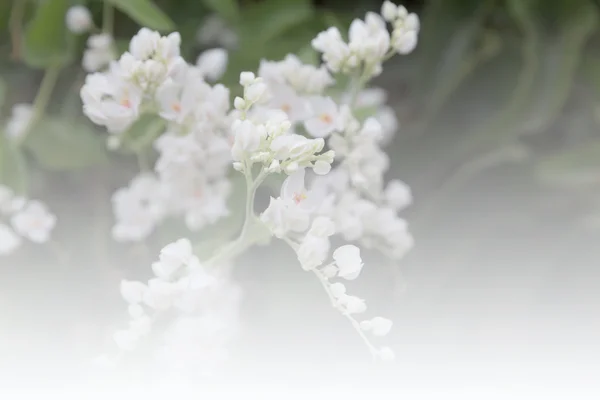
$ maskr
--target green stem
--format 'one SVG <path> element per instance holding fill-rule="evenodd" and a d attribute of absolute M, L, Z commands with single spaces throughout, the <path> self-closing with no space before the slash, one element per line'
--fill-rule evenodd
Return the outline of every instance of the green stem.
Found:
<path fill-rule="evenodd" d="M 24 18 L 26 7 L 26 0 L 16 0 L 13 4 L 10 16 L 9 23 L 10 36 L 11 36 L 12 53 L 11 56 L 14 61 L 20 59 L 21 51 L 22 23 Z"/>
<path fill-rule="evenodd" d="M 268 174 L 263 168 L 255 180 L 249 167 L 246 167 L 244 173 L 246 180 L 246 192 L 245 219 L 240 233 L 238 238 L 223 247 L 211 259 L 207 260 L 205 265 L 214 266 L 225 260 L 234 258 L 245 251 L 260 239 L 259 237 L 252 237 L 251 229 L 258 219 L 254 213 L 254 206 L 256 191 Z"/>
<path fill-rule="evenodd" d="M 15 141 L 17 145 L 21 145 L 33 129 L 43 116 L 49 103 L 54 88 L 58 79 L 61 67 L 57 65 L 47 68 L 33 105 L 33 115 L 23 134 Z"/>
<path fill-rule="evenodd" d="M 102 30 L 104 33 L 112 35 L 114 27 L 114 10 L 111 4 L 106 0 L 104 0 L 103 7 L 103 13 Z"/>

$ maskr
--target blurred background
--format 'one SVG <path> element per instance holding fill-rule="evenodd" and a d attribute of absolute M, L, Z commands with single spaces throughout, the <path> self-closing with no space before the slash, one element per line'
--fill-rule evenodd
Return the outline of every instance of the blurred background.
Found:
<path fill-rule="evenodd" d="M 372 85 L 384 88 L 401 126 L 387 149 L 393 162 L 388 177 L 402 179 L 412 187 L 415 201 L 406 214 L 417 245 L 399 265 L 389 265 L 376 254 L 365 254 L 365 274 L 352 290 L 369 301 L 370 308 L 396 322 L 390 340 L 400 363 L 413 372 L 456 363 L 526 365 L 568 367 L 577 376 L 586 375 L 580 366 L 597 362 L 600 351 L 600 271 L 598 263 L 600 225 L 600 5 L 591 0 L 406 0 L 403 4 L 421 18 L 420 42 L 414 54 L 392 58 Z M 22 348 L 24 356 L 77 361 L 92 357 L 99 346 L 109 347 L 111 330 L 127 319 L 117 286 L 121 278 L 144 279 L 150 275 L 149 267 L 163 245 L 187 232 L 173 221 L 141 245 L 116 244 L 109 235 L 113 219 L 109 196 L 138 172 L 135 156 L 106 151 L 105 134 L 82 117 L 79 90 L 85 77 L 80 61 L 86 38 L 80 36 L 62 44 L 50 41 L 34 44 L 67 61 L 47 109 L 55 123 L 42 125 L 17 150 L 0 134 L 0 181 L 46 202 L 59 219 L 52 244 L 24 249 L 0 260 L 0 328 L 12 350 Z M 309 41 L 330 25 L 346 31 L 353 18 L 381 9 L 381 0 L 153 0 L 166 17 L 155 22 L 181 32 L 184 56 L 191 61 L 204 49 L 225 45 L 231 50 L 224 84 L 234 85 L 241 70 L 255 70 L 261 58 L 280 60 L 288 53 L 298 53 L 305 61 L 318 61 Z M 292 257 L 284 246 L 274 245 L 273 254 L 257 248 L 234 274 L 244 291 L 245 354 L 250 358 L 272 353 L 272 362 L 301 362 L 335 363 L 360 360 L 369 356 L 345 320 L 329 307 L 320 285 L 295 265 L 277 264 L 275 256 Z M 0 0 L 0 118 L 7 120 L 13 103 L 32 102 L 40 84 L 44 59 L 22 51 L 23 40 L 40 40 L 27 29 L 41 0 L 27 0 L 16 17 L 13 9 L 20 0 Z M 147 16 L 116 10 L 113 28 L 119 47 L 124 50 Z M 233 220 L 194 237 L 202 252 L 213 245 L 209 238 L 233 236 L 240 220 Z M 90 0 L 86 2 L 99 24 L 103 2 Z M 64 13 L 44 21 L 49 26 L 62 26 Z M 62 29 L 53 27 L 40 36 L 47 40 Z M 269 192 L 262 192 L 259 207 L 264 207 Z M 45 332 L 31 341 L 31 332 Z M 264 336 L 263 327 L 269 326 L 272 334 Z M 321 344 L 307 348 L 301 341 Z"/>

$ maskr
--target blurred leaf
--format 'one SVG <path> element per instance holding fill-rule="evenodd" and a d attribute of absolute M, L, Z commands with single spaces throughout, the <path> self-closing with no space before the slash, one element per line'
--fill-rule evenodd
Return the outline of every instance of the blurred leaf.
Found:
<path fill-rule="evenodd" d="M 28 25 L 25 31 L 23 44 L 24 48 L 23 54 L 25 62 L 30 66 L 39 68 L 43 68 L 53 65 L 61 65 L 68 62 L 73 54 L 75 42 L 75 36 L 69 32 L 64 21 L 66 12 L 70 5 L 69 0 L 46 0 L 38 5 L 34 17 Z"/>
<path fill-rule="evenodd" d="M 161 31 L 170 31 L 175 29 L 175 24 L 168 16 L 150 0 L 104 0 L 109 2 L 136 22 L 142 26 Z"/>
<path fill-rule="evenodd" d="M 561 150 L 559 153 L 542 158 L 535 168 L 536 174 L 541 181 L 551 184 L 558 184 L 564 186 L 596 185 L 600 180 L 600 140 L 594 140 L 577 146 L 567 150 Z"/>
<path fill-rule="evenodd" d="M 239 6 L 236 0 L 202 0 L 205 6 L 218 14 L 224 19 L 229 21 L 233 21 L 239 18 L 239 12 L 240 14 Z"/>
<path fill-rule="evenodd" d="M 240 28 L 240 36 L 243 41 L 247 41 L 256 44 L 264 44 L 275 38 L 294 27 L 304 23 L 314 15 L 311 0 L 266 0 L 251 5 L 245 8 L 241 27 Z"/>
<path fill-rule="evenodd" d="M 92 130 L 89 126 L 71 121 L 52 118 L 43 119 L 26 139 L 24 145 L 42 166 L 51 170 L 68 170 L 82 168 L 107 162 L 108 158 L 104 140 Z"/>
<path fill-rule="evenodd" d="M 0 181 L 5 185 L 10 187 L 17 192 L 21 194 L 25 194 L 27 187 L 27 165 L 24 157 L 19 148 L 6 138 L 5 132 L 0 131 Z"/>

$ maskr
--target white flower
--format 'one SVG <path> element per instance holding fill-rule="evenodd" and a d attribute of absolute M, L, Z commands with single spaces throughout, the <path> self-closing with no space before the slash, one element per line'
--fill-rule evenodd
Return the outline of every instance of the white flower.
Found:
<path fill-rule="evenodd" d="M 11 219 L 11 223 L 16 232 L 34 242 L 39 243 L 43 243 L 49 240 L 50 234 L 56 223 L 56 217 L 48 211 L 47 207 L 42 203 L 38 201 L 30 201 L 16 214 Z"/>
<path fill-rule="evenodd" d="M 162 188 L 154 176 L 150 174 L 140 174 L 131 181 L 129 187 L 119 189 L 112 196 L 113 211 L 117 220 L 112 232 L 114 239 L 120 241 L 138 241 L 143 239 L 151 234 L 155 226 L 164 214 L 164 200 L 162 196 Z"/>
<path fill-rule="evenodd" d="M 82 65 L 87 72 L 96 72 L 107 66 L 110 62 L 116 59 L 116 52 L 114 46 L 114 41 L 112 36 L 106 33 L 101 33 L 103 34 L 91 35 L 87 41 L 87 47 L 83 54 Z"/>
<path fill-rule="evenodd" d="M 331 27 L 323 32 L 319 33 L 315 39 L 313 39 L 311 43 L 313 48 L 323 54 L 323 59 L 332 72 L 339 72 L 349 60 L 350 54 L 350 50 L 345 42 L 344 42 L 338 29 L 334 27 Z"/>
<path fill-rule="evenodd" d="M 378 336 L 383 336 L 387 335 L 390 331 L 392 327 L 393 323 L 391 320 L 381 317 L 375 317 L 374 319 L 362 321 L 360 325 L 362 329 L 366 331 L 370 331 L 373 335 Z"/>
<path fill-rule="evenodd" d="M 390 44 L 390 36 L 384 21 L 377 14 L 371 13 L 367 13 L 365 21 L 355 19 L 350 26 L 349 35 L 349 49 L 353 52 L 362 60 L 366 62 L 370 65 L 376 65 L 380 63 L 388 51 Z"/>
<path fill-rule="evenodd" d="M 139 336 L 135 332 L 131 330 L 120 330 L 113 335 L 113 339 L 121 350 L 128 351 L 133 351 L 137 346 L 139 340 Z"/>
<path fill-rule="evenodd" d="M 360 256 L 360 249 L 353 245 L 345 245 L 338 248 L 334 251 L 333 256 L 336 264 L 339 269 L 339 276 L 346 279 L 351 280 L 356 279 L 359 275 L 363 266 L 362 260 Z"/>
<path fill-rule="evenodd" d="M 140 282 L 136 281 L 122 280 L 120 285 L 120 289 L 121 295 L 126 302 L 132 305 L 140 303 L 143 301 L 144 295 L 148 289 L 146 285 Z"/>
<path fill-rule="evenodd" d="M 388 0 L 385 0 L 382 6 L 381 13 L 381 14 L 386 21 L 391 22 L 395 21 L 398 16 L 398 8 L 395 4 Z"/>
<path fill-rule="evenodd" d="M 69 8 L 66 13 L 65 20 L 67 27 L 70 31 L 76 34 L 80 34 L 86 32 L 92 27 L 93 23 L 91 14 L 88 8 L 84 6 L 80 5 L 76 5 Z"/>
<path fill-rule="evenodd" d="M 329 97 L 313 97 L 310 102 L 312 117 L 306 120 L 304 124 L 307 131 L 312 137 L 323 138 L 328 136 L 335 131 L 339 131 L 343 128 L 342 121 L 339 116 L 337 104 Z"/>
<path fill-rule="evenodd" d="M 309 271 L 314 269 L 323 264 L 329 252 L 330 245 L 328 237 L 316 236 L 308 234 L 303 239 L 297 252 L 298 258 L 304 271 Z"/>
<path fill-rule="evenodd" d="M 180 269 L 185 266 L 190 264 L 195 258 L 191 243 L 188 239 L 183 238 L 169 244 L 162 249 L 159 256 L 159 261 L 152 265 L 152 269 L 156 276 L 161 279 L 168 280 Z"/>
<path fill-rule="evenodd" d="M 269 107 L 282 110 L 286 113 L 291 122 L 297 122 L 302 121 L 310 115 L 310 110 L 308 102 L 303 97 L 299 96 L 297 92 L 289 86 L 282 84 L 273 84 L 269 86 L 270 96 Z"/>
<path fill-rule="evenodd" d="M 156 310 L 165 310 L 171 307 L 178 291 L 178 286 L 174 283 L 165 281 L 158 278 L 148 280 L 148 290 L 145 290 L 143 302 L 148 306 Z"/>
<path fill-rule="evenodd" d="M 104 74 L 96 73 L 87 76 L 86 81 L 81 90 L 81 95 L 83 103 L 83 111 L 94 123 L 106 126 L 109 132 L 119 133 L 124 131 L 130 127 L 137 119 L 139 115 L 139 110 L 142 100 L 142 92 L 134 86 L 117 80 Z"/>
<path fill-rule="evenodd" d="M 32 120 L 34 112 L 31 104 L 23 103 L 13 105 L 11 116 L 6 126 L 6 135 L 11 139 L 17 139 L 27 132 L 25 132 Z"/>
<path fill-rule="evenodd" d="M 314 165 L 313 170 L 317 175 L 325 175 L 329 173 L 331 169 L 331 164 L 327 162 L 322 160 L 317 160 Z"/>
<path fill-rule="evenodd" d="M 161 38 L 160 34 L 145 27 L 140 29 L 136 35 L 134 35 L 130 42 L 129 51 L 137 60 L 145 60 L 154 56 L 158 48 L 158 44 Z"/>
<path fill-rule="evenodd" d="M 0 223 L 0 255 L 6 255 L 10 254 L 20 246 L 21 242 L 20 237 L 8 226 Z"/>
<path fill-rule="evenodd" d="M 308 234 L 317 237 L 326 238 L 331 236 L 335 234 L 335 225 L 332 219 L 328 217 L 324 216 L 319 216 L 314 219 Z"/>
<path fill-rule="evenodd" d="M 228 60 L 228 54 L 226 50 L 221 48 L 216 48 L 214 49 L 206 50 L 199 56 L 196 62 L 196 65 L 205 77 L 207 80 L 214 81 L 218 80 L 224 73 L 226 69 Z"/>
<path fill-rule="evenodd" d="M 263 126 L 257 125 L 248 120 L 240 121 L 240 122 L 233 127 L 234 139 L 234 143 L 231 151 L 232 153 L 233 160 L 238 161 L 242 161 L 247 158 L 258 149 L 262 141 L 266 136 L 266 130 Z"/>
<path fill-rule="evenodd" d="M 417 32 L 413 31 L 408 31 L 406 32 L 402 32 L 396 33 L 395 31 L 392 40 L 392 45 L 397 52 L 404 55 L 411 53 L 416 47 L 418 39 L 417 36 Z"/>
<path fill-rule="evenodd" d="M 343 297 L 346 293 L 346 289 L 345 285 L 339 282 L 337 282 L 330 285 L 330 291 L 333 296 L 338 299 Z"/>
<path fill-rule="evenodd" d="M 412 195 L 410 187 L 403 182 L 399 180 L 391 180 L 388 184 L 385 190 L 385 197 L 388 205 L 398 211 L 402 210 L 408 206 L 412 203 Z"/>
<path fill-rule="evenodd" d="M 344 294 L 340 296 L 339 295 L 338 300 L 339 304 L 344 307 L 345 310 L 350 314 L 356 314 L 365 312 L 367 308 L 366 304 L 364 300 L 354 296 Z"/>

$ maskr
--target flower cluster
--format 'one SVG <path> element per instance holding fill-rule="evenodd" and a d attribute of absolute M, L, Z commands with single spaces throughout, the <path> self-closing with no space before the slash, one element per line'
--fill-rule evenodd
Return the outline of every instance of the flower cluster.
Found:
<path fill-rule="evenodd" d="M 128 304 L 128 311 L 130 318 L 129 327 L 114 334 L 113 339 L 122 351 L 129 352 L 138 348 L 145 337 L 151 332 L 153 324 L 164 318 L 167 312 L 174 313 L 175 318 L 166 319 L 172 321 L 165 332 L 165 341 L 156 354 L 162 363 L 168 363 L 173 366 L 180 367 L 183 359 L 187 360 L 186 366 L 194 365 L 196 372 L 205 373 L 226 357 L 225 346 L 235 332 L 240 295 L 239 291 L 223 276 L 219 276 L 207 271 L 193 253 L 190 241 L 186 239 L 181 239 L 164 247 L 160 253 L 159 260 L 152 264 L 153 277 L 146 284 L 136 281 L 123 280 L 120 287 L 122 296 Z"/>
<path fill-rule="evenodd" d="M 323 149 L 325 144 L 322 138 L 310 139 L 291 131 L 292 125 L 285 111 L 268 108 L 265 104 L 270 95 L 268 86 L 261 77 L 256 77 L 252 72 L 243 72 L 240 77 L 240 83 L 244 88 L 244 96 L 235 98 L 234 105 L 238 112 L 238 118 L 233 122 L 232 127 L 234 141 L 232 149 L 235 170 L 246 171 L 255 163 L 259 163 L 266 167 L 269 173 L 285 172 L 291 174 L 303 168 L 312 167 L 316 172 L 327 170 L 333 159 L 334 155 L 331 151 L 319 154 Z"/>
<path fill-rule="evenodd" d="M 230 191 L 230 184 L 226 177 L 230 164 L 230 114 L 229 91 L 222 85 L 210 86 L 205 80 L 218 78 L 226 66 L 226 53 L 216 50 L 201 55 L 196 65 L 187 64 L 180 56 L 180 37 L 176 32 L 165 37 L 144 27 L 131 41 L 129 51 L 124 53 L 119 60 L 111 63 L 108 71 L 89 74 L 81 91 L 85 113 L 93 122 L 105 126 L 113 134 L 109 143 L 116 148 L 120 145 L 124 132 L 145 113 L 159 116 L 157 128 L 165 131 L 153 143 L 159 157 L 155 166 L 155 174 L 143 173 L 132 181 L 128 188 L 119 189 L 112 198 L 117 221 L 112 234 L 118 241 L 140 241 L 152 233 L 155 226 L 167 216 L 183 216 L 190 230 L 197 230 L 229 214 L 226 204 Z"/>
<path fill-rule="evenodd" d="M 6 255 L 10 254 L 18 248 L 22 243 L 23 238 L 35 243 L 44 243 L 49 240 L 51 232 L 56 224 L 56 217 L 48 211 L 47 207 L 42 202 L 35 200 L 29 200 L 24 197 L 15 195 L 11 189 L 5 186 L 0 185 L 0 255 Z M 11 225 L 2 223 L 2 219 L 8 219 Z"/>
<path fill-rule="evenodd" d="M 319 34 L 312 42 L 313 47 L 323 54 L 323 61 L 332 72 L 352 73 L 360 70 L 364 80 L 379 75 L 382 71 L 382 63 L 396 53 L 407 54 L 413 51 L 417 43 L 417 34 L 419 30 L 419 20 L 415 14 L 409 14 L 404 7 L 395 5 L 389 1 L 385 1 L 382 8 L 382 16 L 371 12 L 367 13 L 365 20 L 356 19 L 352 23 L 349 30 L 349 41 L 345 42 L 339 30 L 334 26 Z M 386 25 L 386 21 L 391 23 L 393 27 L 391 35 Z"/>
<path fill-rule="evenodd" d="M 366 302 L 361 298 L 347 294 L 344 284 L 340 282 L 331 282 L 334 278 L 349 280 L 357 279 L 363 267 L 359 248 L 353 245 L 342 245 L 332 253 L 333 262 L 326 263 L 331 250 L 330 238 L 337 233 L 334 221 L 326 216 L 313 216 L 320 199 L 318 193 L 307 191 L 304 187 L 304 171 L 300 171 L 287 178 L 283 185 L 280 197 L 271 201 L 270 205 L 261 216 L 261 220 L 268 226 L 274 235 L 286 241 L 296 251 L 301 267 L 306 271 L 313 271 L 319 279 L 329 295 L 332 305 L 351 321 L 356 329 L 358 329 L 373 355 L 385 359 L 390 359 L 390 348 L 376 349 L 362 331 L 369 331 L 376 336 L 385 336 L 391 328 L 392 321 L 379 317 L 361 322 L 356 321 L 352 314 L 360 314 L 366 312 Z"/>
<path fill-rule="evenodd" d="M 213 320 L 236 312 L 211 311 L 222 299 L 209 306 L 205 299 L 222 292 L 228 284 L 206 269 L 242 253 L 248 246 L 263 240 L 254 228 L 259 224 L 294 248 L 301 267 L 317 276 L 329 296 L 332 304 L 351 322 L 374 356 L 383 359 L 394 358 L 390 348 L 374 346 L 368 336 L 385 336 L 393 323 L 382 316 L 358 321 L 355 316 L 366 312 L 365 300 L 347 293 L 343 280 L 355 280 L 364 268 L 359 247 L 347 243 L 331 251 L 331 238 L 336 235 L 363 248 L 376 248 L 397 261 L 414 244 L 405 220 L 397 215 L 413 201 L 409 186 L 396 179 L 386 184 L 384 180 L 390 161 L 383 148 L 398 127 L 394 115 L 385 104 L 385 92 L 364 86 L 381 71 L 383 62 L 396 53 L 407 54 L 417 45 L 418 17 L 386 1 L 381 14 L 367 13 L 365 20 L 355 20 L 350 27 L 348 44 L 335 27 L 319 34 L 311 43 L 323 56 L 323 66 L 305 65 L 293 54 L 278 62 L 262 60 L 258 73 L 241 72 L 239 82 L 244 91 L 230 106 L 228 89 L 219 84 L 212 86 L 205 81 L 218 79 L 226 63 L 226 53 L 217 49 L 200 57 L 195 65 L 187 64 L 179 55 L 179 34 L 173 33 L 165 37 L 144 28 L 131 40 L 130 49 L 117 61 L 112 62 L 107 71 L 89 75 L 81 92 L 86 115 L 95 123 L 105 126 L 118 143 L 141 114 L 148 113 L 159 117 L 154 148 L 159 154 L 153 172 L 142 172 L 112 197 L 117 222 L 112 233 L 117 240 L 143 240 L 165 216 L 182 215 L 189 229 L 198 230 L 229 214 L 226 202 L 232 188 L 228 176 L 230 166 L 244 175 L 247 185 L 246 218 L 239 237 L 219 250 L 202 266 L 186 238 L 163 248 L 159 261 L 152 266 L 155 277 L 147 283 L 124 281 L 121 288 L 132 318 L 129 329 L 117 332 L 114 338 L 121 349 L 134 350 L 163 312 L 174 309 L 179 315 L 166 331 L 166 352 L 161 353 L 165 360 L 185 360 L 186 365 L 200 359 L 189 348 L 202 352 L 215 351 L 207 359 L 221 360 L 230 320 L 226 324 Z M 255 192 L 268 175 L 287 174 L 278 197 L 271 197 L 269 205 L 258 218 L 254 213 Z M 331 89 L 338 73 L 350 75 L 351 87 L 340 95 Z M 370 117 L 356 117 L 368 108 Z M 393 26 L 390 34 L 385 21 Z"/>

